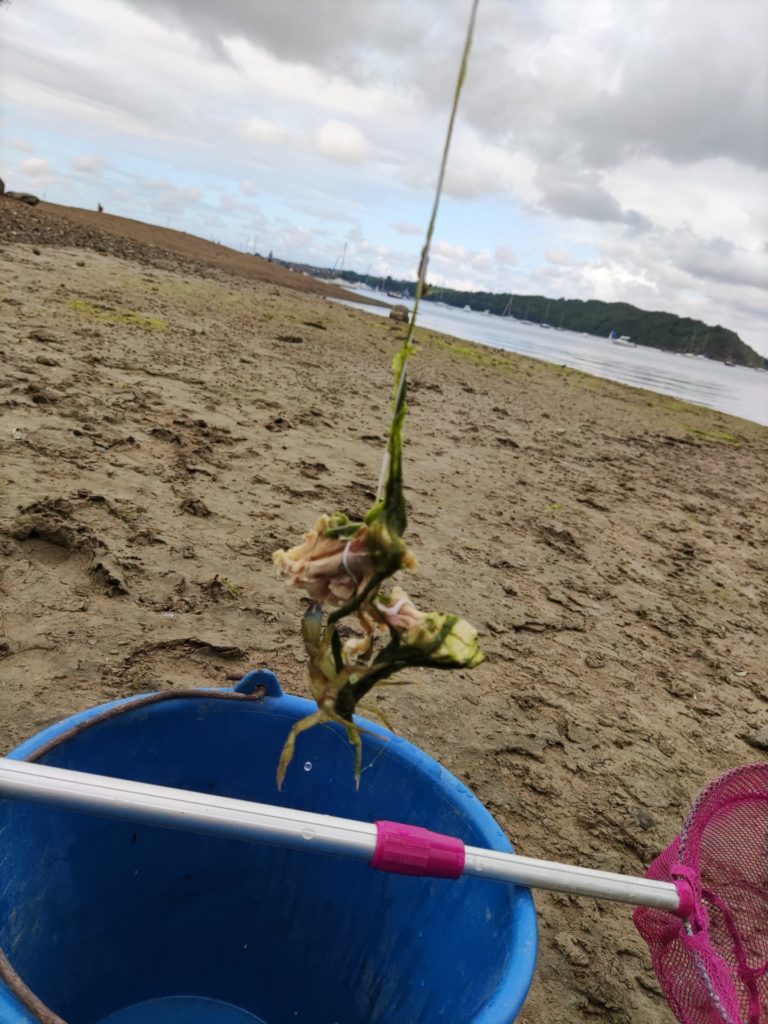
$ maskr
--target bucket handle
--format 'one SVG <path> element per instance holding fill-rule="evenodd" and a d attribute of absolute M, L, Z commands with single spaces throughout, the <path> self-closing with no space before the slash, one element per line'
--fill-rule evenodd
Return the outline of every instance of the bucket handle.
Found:
<path fill-rule="evenodd" d="M 283 691 L 278 679 L 274 673 L 265 669 L 259 669 L 247 673 L 234 687 L 234 692 L 249 695 L 254 693 L 257 687 L 263 687 L 268 697 L 279 698 L 283 696 Z"/>

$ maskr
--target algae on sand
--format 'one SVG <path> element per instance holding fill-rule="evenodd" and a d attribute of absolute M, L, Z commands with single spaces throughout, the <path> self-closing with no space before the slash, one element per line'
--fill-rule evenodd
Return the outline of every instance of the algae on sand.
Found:
<path fill-rule="evenodd" d="M 104 322 L 134 326 L 147 330 L 164 331 L 168 328 L 168 322 L 160 318 L 148 317 L 136 312 L 129 310 L 98 305 L 87 300 L 81 299 L 71 299 L 67 304 L 68 308 L 76 312 Z"/>

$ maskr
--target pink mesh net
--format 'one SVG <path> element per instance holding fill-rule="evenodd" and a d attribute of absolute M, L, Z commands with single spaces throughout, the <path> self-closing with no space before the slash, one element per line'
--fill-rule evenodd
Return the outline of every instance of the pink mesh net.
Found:
<path fill-rule="evenodd" d="M 681 835 L 651 864 L 646 877 L 672 882 L 682 880 L 689 883 L 693 901 L 684 918 L 656 909 L 639 908 L 634 911 L 634 922 L 650 949 L 653 965 L 669 1005 L 684 1024 L 768 1024 L 768 762 L 736 768 L 709 785 L 691 809 Z"/>

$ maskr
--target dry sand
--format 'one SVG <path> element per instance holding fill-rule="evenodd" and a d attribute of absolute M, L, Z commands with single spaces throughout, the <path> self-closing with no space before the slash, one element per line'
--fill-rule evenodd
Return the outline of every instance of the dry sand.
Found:
<path fill-rule="evenodd" d="M 313 295 L 238 269 L 234 256 L 179 251 L 161 230 L 133 226 L 130 246 L 116 227 L 106 245 L 93 216 L 0 202 L 0 733 L 3 751 L 55 719 L 108 699 L 158 688 L 229 684 L 251 667 L 272 667 L 290 691 L 305 692 L 297 597 L 274 578 L 269 553 L 296 540 L 321 511 L 362 512 L 372 500 L 388 413 L 389 363 L 403 329 Z M 423 346 L 414 364 L 406 468 L 412 543 L 423 568 L 408 586 L 422 605 L 459 611 L 480 628 L 488 661 L 472 673 L 424 674 L 418 686 L 378 697 L 399 731 L 468 782 L 523 853 L 638 874 L 672 837 L 693 797 L 706 781 L 731 766 L 765 756 L 768 745 L 768 525 L 768 429 L 678 401 L 421 331 Z M 542 893 L 540 970 L 520 1022 L 655 1024 L 672 1021 L 626 908 Z"/>

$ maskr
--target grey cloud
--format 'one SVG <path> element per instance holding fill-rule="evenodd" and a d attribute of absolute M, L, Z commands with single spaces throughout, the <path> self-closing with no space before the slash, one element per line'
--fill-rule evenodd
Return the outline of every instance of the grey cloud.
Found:
<path fill-rule="evenodd" d="M 464 108 L 465 114 L 488 138 L 525 149 L 547 163 L 575 153 L 584 167 L 603 168 L 636 155 L 656 155 L 681 165 L 720 155 L 761 167 L 768 167 L 768 87 L 764 49 L 768 31 L 768 6 L 761 0 L 676 0 L 673 4 L 650 0 L 607 0 L 599 5 L 565 5 L 557 0 L 540 0 L 537 19 L 530 16 L 529 5 L 488 1 L 483 32 L 479 30 Z M 577 11 L 579 24 L 568 21 Z M 429 91 L 426 73 L 421 84 Z M 590 20 L 591 6 L 599 16 Z"/>
<path fill-rule="evenodd" d="M 722 154 L 761 167 L 768 167 L 768 122 L 765 115 L 768 98 L 768 78 L 764 44 L 768 36 L 768 6 L 761 0 L 730 0 L 726 5 L 716 0 L 687 0 L 679 5 L 679 16 L 669 20 L 664 33 L 646 43 L 645 52 L 629 51 L 619 95 L 604 109 L 606 134 L 624 124 L 624 147 L 654 149 L 672 161 L 685 163 Z"/>
<path fill-rule="evenodd" d="M 651 221 L 636 210 L 624 210 L 618 200 L 603 186 L 600 175 L 593 171 L 573 171 L 569 173 L 540 166 L 537 176 L 537 183 L 542 191 L 542 203 L 547 210 L 560 216 L 600 222 L 610 222 L 626 224 L 634 234 L 651 229 Z"/>
<path fill-rule="evenodd" d="M 634 209 L 631 208 L 623 211 L 622 221 L 627 225 L 630 234 L 634 235 L 643 233 L 652 229 L 653 223 L 650 218 Z"/>
<path fill-rule="evenodd" d="M 277 3 L 255 2 L 251 0 L 218 0 L 214 5 L 207 0 L 129 0 L 130 4 L 156 20 L 161 18 L 192 32 L 213 52 L 227 60 L 223 40 L 233 36 L 245 38 L 266 48 L 280 58 L 342 72 L 345 76 L 361 80 L 368 79 L 373 71 L 380 74 L 386 64 L 392 64 L 391 56 L 410 51 L 428 35 L 436 13 L 434 3 L 418 0 L 398 6 L 394 17 L 391 2 L 350 2 L 344 0 L 281 0 Z"/>
<path fill-rule="evenodd" d="M 689 232 L 675 232 L 671 242 L 676 248 L 676 257 L 681 267 L 695 277 L 708 279 L 727 284 L 739 285 L 751 288 L 764 289 L 768 288 L 768 261 L 762 253 L 754 253 L 738 247 L 728 240 L 721 238 L 706 240 L 699 240 Z"/>
<path fill-rule="evenodd" d="M 527 168 L 538 165 L 542 210 L 583 222 L 567 226 L 587 245 L 612 251 L 615 269 L 636 272 L 637 284 L 607 272 L 616 291 L 660 281 L 666 295 L 717 294 L 727 317 L 729 293 L 755 292 L 763 273 L 755 225 L 765 205 L 755 171 L 734 176 L 733 161 L 764 166 L 767 133 L 764 43 L 768 6 L 761 0 L 620 0 L 483 0 L 461 117 L 480 135 L 485 153 L 474 150 L 470 131 L 454 147 L 446 192 L 460 198 L 510 193 L 517 168 L 493 160 L 488 141 Z M 37 33 L 22 30 L 3 55 L 4 70 L 25 116 L 35 102 L 49 105 L 51 125 L 67 123 L 79 153 L 90 153 L 93 127 L 115 144 L 102 150 L 112 163 L 98 189 L 126 181 L 130 160 L 120 170 L 119 149 L 157 163 L 155 178 L 174 177 L 174 168 L 185 167 L 184 183 L 231 178 L 233 189 L 259 191 L 262 197 L 291 195 L 293 204 L 343 209 L 355 192 L 334 166 L 307 151 L 296 174 L 275 147 L 259 146 L 236 131 L 250 116 L 269 118 L 311 138 L 322 116 L 350 119 L 371 139 L 373 160 L 359 177 L 360 195 L 371 186 L 380 205 L 392 195 L 391 221 L 412 216 L 384 186 L 430 191 L 467 14 L 468 0 L 217 0 L 122 0 L 148 18 L 173 24 L 208 47 L 192 59 L 189 42 L 151 29 L 143 51 L 129 32 L 107 59 L 83 60 L 82 53 L 103 54 L 111 29 L 107 20 L 56 0 L 20 1 L 9 9 L 9 21 L 26 8 Z M 344 82 L 384 85 L 402 105 L 402 114 L 367 117 L 362 92 L 341 88 L 349 107 L 338 110 L 315 95 L 309 114 L 304 97 L 250 89 L 246 77 L 226 64 L 228 40 L 245 37 L 281 59 L 335 72 Z M 676 233 L 656 228 L 645 214 L 672 224 L 676 218 L 673 191 L 656 205 L 647 186 L 638 200 L 632 191 L 644 172 L 640 156 L 665 159 L 684 166 L 718 154 L 726 158 L 716 169 L 692 165 L 702 217 L 687 203 L 692 222 L 718 226 Z M 143 187 L 129 194 L 147 212 L 159 201 L 175 210 L 187 203 L 185 222 L 193 229 L 209 216 L 234 231 L 235 213 L 206 207 L 205 199 Z M 707 217 L 707 208 L 738 192 L 740 180 L 751 190 L 733 220 L 733 237 L 756 250 L 700 235 L 731 232 L 727 219 Z M 273 238 L 317 248 L 323 232 L 305 236 L 272 225 Z M 85 174 L 69 174 L 80 189 L 90 180 Z M 614 163 L 629 173 L 607 176 Z M 135 133 L 131 145 L 124 147 L 124 132 Z M 478 244 L 469 225 L 466 244 Z"/>
<path fill-rule="evenodd" d="M 190 114 L 186 112 L 182 100 L 176 103 L 173 96 L 164 97 L 162 104 L 158 103 L 157 96 L 145 91 L 141 81 L 127 85 L 119 76 L 110 75 L 104 68 L 80 66 L 71 52 L 63 48 L 53 53 L 35 52 L 18 46 L 4 56 L 4 71 L 12 72 L 29 81 L 44 84 L 66 101 L 78 100 L 92 111 L 123 111 L 139 118 L 145 129 L 157 128 L 175 123 L 186 122 L 189 127 L 194 123 Z M 169 103 L 175 109 L 169 110 Z"/>
<path fill-rule="evenodd" d="M 575 5 L 569 0 L 483 0 L 462 111 L 464 117 L 490 140 L 530 154 L 543 163 L 554 164 L 568 156 L 587 169 L 614 165 L 635 155 L 655 155 L 682 164 L 718 156 L 768 167 L 768 125 L 765 115 L 768 93 L 763 43 L 768 34 L 768 5 L 759 0 L 677 0 L 605 0 L 595 5 Z M 135 8 L 154 19 L 181 26 L 224 59 L 226 38 L 243 37 L 282 58 L 337 72 L 348 80 L 395 84 L 419 106 L 444 114 L 453 87 L 467 10 L 464 0 L 366 0 L 283 0 L 279 3 L 227 0 L 127 0 Z M 454 169 L 458 197 L 476 194 Z"/>
<path fill-rule="evenodd" d="M 483 0 L 462 115 L 492 141 L 529 152 L 543 162 L 556 162 L 566 154 L 577 155 L 582 167 L 608 167 L 636 155 L 651 154 L 682 164 L 720 155 L 761 167 L 768 166 L 767 85 L 764 41 L 768 36 L 768 5 L 762 0 L 603 0 L 598 4 L 575 5 L 571 0 Z M 333 71 L 350 80 L 395 84 L 419 106 L 444 113 L 453 87 L 468 5 L 464 0 L 282 0 L 278 3 L 229 0 L 127 0 L 136 10 L 192 33 L 212 52 L 226 60 L 225 39 L 241 36 L 282 58 Z"/>
<path fill-rule="evenodd" d="M 480 167 L 460 157 L 448 167 L 445 182 L 445 192 L 455 198 L 462 199 L 473 199 L 490 193 L 503 191 L 503 182 L 498 172 L 494 168 Z"/>
<path fill-rule="evenodd" d="M 681 279 L 688 274 L 688 279 L 705 280 L 718 285 L 763 291 L 768 287 L 768 259 L 762 251 L 743 248 L 722 237 L 703 238 L 686 225 L 672 230 L 667 230 L 657 227 L 641 240 L 618 241 L 604 247 L 606 254 L 623 265 L 639 270 L 642 274 L 679 287 L 683 286 Z"/>
<path fill-rule="evenodd" d="M 620 221 L 622 217 L 621 207 L 616 199 L 600 186 L 590 186 L 578 183 L 560 182 L 544 188 L 544 202 L 550 210 L 562 216 L 579 218 L 598 221 Z"/>

